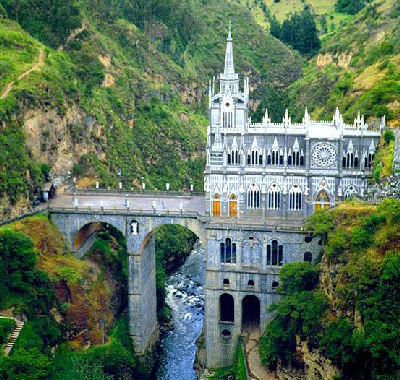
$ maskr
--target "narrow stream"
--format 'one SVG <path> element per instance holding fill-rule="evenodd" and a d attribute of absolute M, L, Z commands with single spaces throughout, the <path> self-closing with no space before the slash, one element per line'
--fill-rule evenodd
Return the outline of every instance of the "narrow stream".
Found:
<path fill-rule="evenodd" d="M 170 277 L 167 283 L 167 303 L 171 309 L 171 315 L 174 325 L 174 329 L 168 332 L 162 337 L 161 346 L 161 354 L 159 367 L 157 371 L 157 380 L 197 380 L 197 375 L 193 367 L 196 350 L 195 342 L 202 332 L 204 308 L 203 269 L 203 250 L 197 246 L 191 253 L 184 264 L 175 272 Z"/>

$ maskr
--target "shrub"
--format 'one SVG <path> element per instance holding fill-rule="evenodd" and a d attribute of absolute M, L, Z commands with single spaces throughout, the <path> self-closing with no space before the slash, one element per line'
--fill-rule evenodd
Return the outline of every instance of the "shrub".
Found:
<path fill-rule="evenodd" d="M 389 145 L 392 140 L 393 142 L 395 138 L 394 133 L 392 130 L 388 129 L 387 128 L 384 132 L 383 136 L 385 144 L 388 145 Z"/>
<path fill-rule="evenodd" d="M 306 262 L 296 262 L 290 263 L 284 265 L 281 270 L 279 275 L 281 279 L 281 289 L 286 293 L 292 293 L 301 291 L 306 290 L 312 290 L 316 288 L 318 284 L 319 272 L 316 266 L 310 263 Z"/>
<path fill-rule="evenodd" d="M 325 252 L 327 257 L 330 259 L 336 260 L 344 251 L 347 247 L 347 237 L 345 232 L 341 230 L 329 233 L 328 238 L 328 242 L 326 246 Z"/>
<path fill-rule="evenodd" d="M 4 344 L 6 342 L 9 335 L 13 329 L 15 324 L 14 320 L 12 319 L 0 318 L 0 345 Z"/>
<path fill-rule="evenodd" d="M 358 250 L 361 249 L 367 249 L 368 247 L 371 243 L 371 233 L 368 231 L 364 229 L 359 227 L 355 227 L 351 232 L 350 240 L 353 248 Z"/>
<path fill-rule="evenodd" d="M 21 349 L 14 352 L 8 357 L 0 357 L 0 378 L 11 380 L 39 380 L 48 379 L 51 368 L 51 360 L 37 349 L 33 348 L 28 350 Z"/>

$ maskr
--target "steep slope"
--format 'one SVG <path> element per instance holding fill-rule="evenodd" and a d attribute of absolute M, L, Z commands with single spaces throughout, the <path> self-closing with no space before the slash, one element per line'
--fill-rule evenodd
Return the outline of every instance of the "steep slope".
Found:
<path fill-rule="evenodd" d="M 64 15 L 66 27 L 58 29 L 39 13 L 27 14 L 16 14 L 11 2 L 1 1 L 8 16 L 19 20 L 24 29 L 8 19 L 0 20 L 1 94 L 13 80 L 12 89 L 4 99 L 0 99 L 0 117 L 2 121 L 1 148 L 15 153 L 22 164 L 15 165 L 7 160 L 0 161 L 0 166 L 5 175 L 0 182 L 0 192 L 7 195 L 13 203 L 30 187 L 31 193 L 37 184 L 43 181 L 47 166 L 38 164 L 50 164 L 53 174 L 65 176 L 70 169 L 73 175 L 100 179 L 103 186 L 116 186 L 120 180 L 126 188 L 137 187 L 143 176 L 149 188 L 164 188 L 166 181 L 170 182 L 173 189 L 187 188 L 192 181 L 197 191 L 202 189 L 203 154 L 205 141 L 207 88 L 208 80 L 222 68 L 228 19 L 232 21 L 235 43 L 235 62 L 238 71 L 252 76 L 253 108 L 263 99 L 275 100 L 275 95 L 300 76 L 301 58 L 259 27 L 249 12 L 238 3 L 218 0 L 202 0 L 165 3 L 155 0 L 148 2 L 97 2 L 93 0 L 82 0 L 72 22 Z M 44 52 L 44 63 L 21 80 L 15 79 L 36 62 L 41 48 Z M 17 152 L 25 140 L 24 158 Z M 38 25 L 48 26 L 43 35 Z M 277 102 L 277 111 L 280 117 L 282 105 Z M 18 187 L 9 182 L 14 177 Z"/>
<path fill-rule="evenodd" d="M 344 202 L 334 209 L 319 212 L 309 218 L 308 227 L 314 229 L 315 237 L 322 240 L 321 262 L 317 265 L 306 263 L 290 263 L 285 265 L 280 273 L 281 290 L 285 295 L 280 302 L 271 307 L 275 316 L 268 325 L 261 344 L 263 364 L 277 368 L 284 378 L 317 378 L 326 380 L 335 378 L 348 379 L 393 379 L 399 377 L 400 369 L 398 360 L 399 346 L 399 272 L 400 200 L 387 199 L 378 205 L 369 205 L 353 201 Z"/>
<path fill-rule="evenodd" d="M 368 117 L 386 115 L 389 125 L 399 125 L 400 113 L 400 72 L 399 68 L 400 58 L 400 6 L 396 0 L 376 0 L 354 17 L 353 21 L 338 31 L 324 42 L 319 55 L 313 58 L 305 69 L 303 77 L 290 86 L 289 95 L 291 105 L 297 119 L 301 118 L 306 105 L 312 112 L 312 116 L 316 118 L 326 118 L 330 119 L 337 105 L 344 113 L 344 118 L 351 122 L 359 110 Z"/>

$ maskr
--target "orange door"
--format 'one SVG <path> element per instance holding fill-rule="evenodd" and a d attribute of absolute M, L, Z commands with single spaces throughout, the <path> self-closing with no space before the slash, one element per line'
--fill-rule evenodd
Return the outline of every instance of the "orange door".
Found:
<path fill-rule="evenodd" d="M 220 216 L 220 200 L 213 200 L 213 216 Z"/>
<path fill-rule="evenodd" d="M 230 217 L 235 217 L 237 214 L 237 201 L 232 201 L 232 199 L 229 203 L 229 213 Z"/>

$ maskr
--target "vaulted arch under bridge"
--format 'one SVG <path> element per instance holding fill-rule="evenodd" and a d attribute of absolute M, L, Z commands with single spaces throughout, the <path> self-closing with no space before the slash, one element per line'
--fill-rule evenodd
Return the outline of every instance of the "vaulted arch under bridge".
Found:
<path fill-rule="evenodd" d="M 57 199 L 50 208 L 51 219 L 66 239 L 70 248 L 78 258 L 82 258 L 96 239 L 98 233 L 101 229 L 101 224 L 107 224 L 112 226 L 122 234 L 126 240 L 128 255 L 128 267 L 129 327 L 137 352 L 141 353 L 146 351 L 158 338 L 158 333 L 156 305 L 155 264 L 155 231 L 160 225 L 173 224 L 181 225 L 192 231 L 198 237 L 204 248 L 206 247 L 206 218 L 204 218 L 204 198 L 200 196 L 178 196 L 137 194 L 128 196 L 117 194 L 106 194 L 82 193 L 78 195 L 65 195 Z"/>

